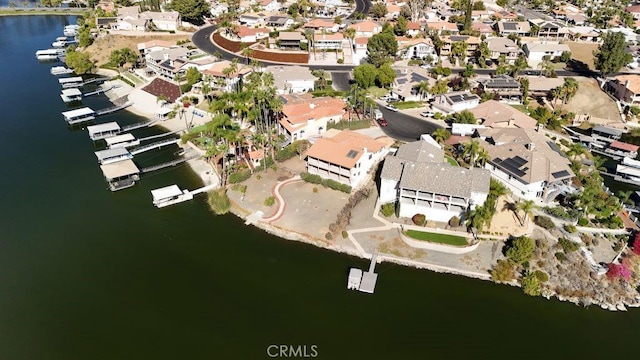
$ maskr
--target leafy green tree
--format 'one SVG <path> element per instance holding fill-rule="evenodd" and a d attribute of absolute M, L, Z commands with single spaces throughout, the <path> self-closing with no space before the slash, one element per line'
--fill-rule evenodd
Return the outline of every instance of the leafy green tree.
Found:
<path fill-rule="evenodd" d="M 185 79 L 187 82 L 187 84 L 192 85 L 197 83 L 202 80 L 202 74 L 198 69 L 194 67 L 189 67 L 191 68 L 188 68 L 185 74 Z"/>
<path fill-rule="evenodd" d="M 385 63 L 392 61 L 398 50 L 398 45 L 393 32 L 382 31 L 384 32 L 376 34 L 369 39 L 367 47 L 368 55 L 368 62 L 378 67 Z"/>
<path fill-rule="evenodd" d="M 516 277 L 515 271 L 516 265 L 514 262 L 508 259 L 502 259 L 498 260 L 496 264 L 490 271 L 492 278 L 495 282 L 501 282 L 505 283 L 513 281 Z"/>
<path fill-rule="evenodd" d="M 376 18 L 384 18 L 387 13 L 387 8 L 385 3 L 383 2 L 377 2 L 371 7 L 370 12 L 371 15 Z"/>
<path fill-rule="evenodd" d="M 360 88 L 366 89 L 370 87 L 375 85 L 378 71 L 374 65 L 370 64 L 363 64 L 354 68 L 354 79 Z"/>
<path fill-rule="evenodd" d="M 109 62 L 117 67 L 121 67 L 126 63 L 135 64 L 138 59 L 137 54 L 131 49 L 125 46 L 125 48 L 113 50 L 110 54 L 109 58 Z"/>
<path fill-rule="evenodd" d="M 397 20 L 393 30 L 394 30 L 395 35 L 400 36 L 404 36 L 408 30 L 408 21 L 405 17 L 401 16 L 399 16 Z"/>
<path fill-rule="evenodd" d="M 472 16 L 473 7 L 474 5 L 472 0 L 466 0 L 465 18 L 463 28 L 463 30 L 467 32 L 471 30 L 472 22 L 473 21 Z"/>
<path fill-rule="evenodd" d="M 511 245 L 506 252 L 506 257 L 517 263 L 523 263 L 529 260 L 532 256 L 535 249 L 535 240 L 525 236 L 521 236 L 513 239 L 512 238 Z"/>
<path fill-rule="evenodd" d="M 210 14 L 210 6 L 208 2 L 204 0 L 173 0 L 168 4 L 167 8 L 178 12 L 181 16 L 183 21 L 186 21 L 195 25 L 200 25 L 204 24 L 204 18 Z"/>
<path fill-rule="evenodd" d="M 598 50 L 594 52 L 595 59 L 594 61 L 596 69 L 600 71 L 603 77 L 605 77 L 610 74 L 618 72 L 622 67 L 630 63 L 633 59 L 632 55 L 626 52 L 626 41 L 623 33 L 619 32 L 607 32 L 602 34 L 603 42 L 599 45 Z"/>
<path fill-rule="evenodd" d="M 89 55 L 86 53 L 78 51 L 71 51 L 66 53 L 65 61 L 66 65 L 74 70 L 75 73 L 79 75 L 91 73 L 95 70 L 95 63 L 91 60 Z"/>
<path fill-rule="evenodd" d="M 391 67 L 389 64 L 385 63 L 377 69 L 376 80 L 377 85 L 381 87 L 387 87 L 392 84 L 395 79 L 396 75 L 395 71 Z"/>
<path fill-rule="evenodd" d="M 475 76 L 475 71 L 473 65 L 473 64 L 468 63 L 465 67 L 465 68 L 461 74 L 462 77 L 465 78 L 469 78 Z"/>
<path fill-rule="evenodd" d="M 447 81 L 443 80 L 438 80 L 432 87 L 430 91 L 431 93 L 432 94 L 437 95 L 444 94 L 448 92 L 449 88 L 447 84 Z"/>
<path fill-rule="evenodd" d="M 476 124 L 477 121 L 474 115 L 474 114 L 467 110 L 464 110 L 460 112 L 455 114 L 453 118 L 453 122 L 455 123 L 470 124 Z"/>

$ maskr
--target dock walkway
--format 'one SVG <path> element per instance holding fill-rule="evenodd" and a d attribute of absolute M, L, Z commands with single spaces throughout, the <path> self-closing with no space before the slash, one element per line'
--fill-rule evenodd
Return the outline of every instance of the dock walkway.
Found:
<path fill-rule="evenodd" d="M 119 105 L 117 105 L 99 110 L 95 111 L 95 115 L 98 116 L 109 114 L 131 106 L 134 103 L 130 102 L 126 102 L 126 103 Z"/>
<path fill-rule="evenodd" d="M 136 155 L 147 151 L 163 147 L 164 146 L 169 145 L 176 144 L 180 142 L 180 139 L 166 139 L 168 140 L 163 140 L 159 141 L 149 144 L 137 147 L 131 150 L 130 152 L 132 155 Z"/>
<path fill-rule="evenodd" d="M 139 171 L 142 173 L 146 173 L 158 170 L 169 167 L 175 166 L 181 163 L 200 157 L 200 155 L 198 154 L 193 154 L 193 155 L 186 157 L 167 162 L 152 166 L 144 168 Z"/>
<path fill-rule="evenodd" d="M 152 120 L 154 121 L 149 121 L 131 124 L 123 126 L 118 133 L 118 134 L 122 134 L 129 131 L 145 127 L 149 127 L 156 123 L 158 121 L 156 120 Z M 143 140 L 145 139 L 141 139 L 139 140 Z"/>

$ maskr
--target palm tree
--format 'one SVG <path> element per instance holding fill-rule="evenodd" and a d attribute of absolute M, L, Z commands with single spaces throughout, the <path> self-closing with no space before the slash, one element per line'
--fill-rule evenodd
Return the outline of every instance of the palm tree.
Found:
<path fill-rule="evenodd" d="M 536 206 L 533 200 L 520 200 L 517 204 L 517 209 L 523 212 L 525 214 L 524 215 L 521 222 L 521 226 L 522 226 L 526 223 L 527 217 L 532 215 L 533 210 Z"/>
<path fill-rule="evenodd" d="M 441 144 L 445 142 L 446 140 L 450 138 L 451 134 L 447 129 L 443 128 L 439 128 L 435 130 L 431 134 L 435 141 Z"/>
<path fill-rule="evenodd" d="M 355 37 L 356 31 L 354 28 L 349 28 L 349 27 L 343 30 L 343 34 L 349 41 L 350 46 L 352 51 L 353 51 L 353 41 Z"/>
<path fill-rule="evenodd" d="M 248 65 L 254 53 L 254 50 L 250 47 L 247 45 L 243 43 L 242 53 L 241 53 L 243 57 L 245 57 L 247 61 L 247 65 Z"/>
<path fill-rule="evenodd" d="M 607 171 L 606 167 L 603 165 L 606 163 L 607 159 L 603 157 L 598 156 L 594 156 L 593 158 L 594 168 L 599 171 Z"/>
<path fill-rule="evenodd" d="M 500 181 L 493 179 L 495 178 L 490 178 L 490 195 L 496 198 L 496 199 L 501 196 L 507 195 L 509 192 L 508 188 L 502 183 Z"/>
<path fill-rule="evenodd" d="M 422 100 L 424 100 L 429 94 L 430 89 L 428 81 L 423 81 L 419 83 L 417 88 L 418 92 L 419 93 Z"/>
<path fill-rule="evenodd" d="M 457 41 L 459 42 L 454 42 L 452 45 L 451 52 L 451 56 L 456 59 L 456 62 L 460 60 L 464 61 L 466 57 L 466 53 L 468 45 L 466 42 L 462 41 Z"/>
<path fill-rule="evenodd" d="M 563 104 L 565 104 L 577 93 L 579 86 L 578 82 L 574 78 L 570 77 L 564 79 L 564 81 L 563 85 L 562 85 L 564 98 L 563 99 Z"/>
<path fill-rule="evenodd" d="M 484 152 L 486 154 L 486 150 L 481 147 L 480 143 L 476 140 L 471 140 L 471 141 L 463 145 L 463 150 L 462 154 L 464 159 L 469 159 L 469 163 L 473 166 L 475 166 L 479 159 L 479 155 Z M 485 154 L 481 155 L 486 158 Z"/>
<path fill-rule="evenodd" d="M 579 143 L 571 143 L 569 146 L 569 151 L 568 149 L 567 154 L 571 156 L 573 160 L 575 160 L 577 156 L 581 155 L 585 152 L 585 148 Z"/>

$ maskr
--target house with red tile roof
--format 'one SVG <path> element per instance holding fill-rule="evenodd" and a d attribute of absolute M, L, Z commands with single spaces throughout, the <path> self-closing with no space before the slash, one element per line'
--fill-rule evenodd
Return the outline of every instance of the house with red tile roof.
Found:
<path fill-rule="evenodd" d="M 323 30 L 329 32 L 337 32 L 339 29 L 339 25 L 334 22 L 330 20 L 318 19 L 319 18 L 311 20 L 303 25 L 304 28 L 319 31 Z"/>
<path fill-rule="evenodd" d="M 266 28 L 252 28 L 245 26 L 241 25 L 234 29 L 230 29 L 230 32 L 238 41 L 248 43 L 254 43 L 259 40 L 269 37 L 270 29 Z"/>
<path fill-rule="evenodd" d="M 251 67 L 246 66 L 241 64 L 237 64 L 237 68 L 235 72 L 231 72 L 232 68 L 232 64 L 230 61 L 224 60 L 215 63 L 206 70 L 203 71 L 203 82 L 207 82 L 210 88 L 227 92 L 236 90 L 237 85 L 241 80 L 246 78 L 252 71 Z"/>
<path fill-rule="evenodd" d="M 282 112 L 283 116 L 278 123 L 278 133 L 284 135 L 288 142 L 316 137 L 326 132 L 328 123 L 335 123 L 342 120 L 347 105 L 342 99 L 329 97 L 321 97 L 315 98 L 310 94 L 292 94 L 282 96 L 283 102 Z"/>
<path fill-rule="evenodd" d="M 332 130 L 323 137 L 317 140 L 307 152 L 307 172 L 348 185 L 354 188 L 361 184 L 366 178 L 375 164 L 381 160 L 388 150 L 384 143 L 362 134 L 348 130 L 338 131 Z"/>
<path fill-rule="evenodd" d="M 181 91 L 179 86 L 160 78 L 156 78 L 150 83 L 141 90 L 157 97 L 164 97 L 168 103 L 174 103 L 181 95 Z"/>
<path fill-rule="evenodd" d="M 456 24 L 448 22 L 440 21 L 436 21 L 438 22 L 427 22 L 426 24 L 428 29 L 431 30 L 435 31 L 440 35 L 444 33 L 442 32 L 446 32 L 451 34 L 455 34 L 459 33 L 459 30 Z"/>

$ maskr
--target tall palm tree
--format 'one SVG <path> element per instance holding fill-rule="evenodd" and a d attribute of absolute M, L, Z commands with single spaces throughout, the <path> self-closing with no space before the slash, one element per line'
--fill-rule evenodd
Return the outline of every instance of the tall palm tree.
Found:
<path fill-rule="evenodd" d="M 620 201 L 623 204 L 630 204 L 634 203 L 630 200 L 630 198 L 633 193 L 633 191 L 619 191 L 616 195 L 616 196 Z"/>
<path fill-rule="evenodd" d="M 484 151 L 486 152 L 481 146 L 477 140 L 471 140 L 471 141 L 463 145 L 463 150 L 462 154 L 464 159 L 469 159 L 469 163 L 474 167 L 478 161 L 479 155 Z"/>
<path fill-rule="evenodd" d="M 574 161 L 576 157 L 581 155 L 585 152 L 585 148 L 579 143 L 572 143 L 569 145 L 569 149 L 567 152 L 572 158 Z"/>
<path fill-rule="evenodd" d="M 502 183 L 500 181 L 493 179 L 495 178 L 490 178 L 490 193 L 493 197 L 497 198 L 501 196 L 507 195 L 509 192 L 508 188 Z"/>
<path fill-rule="evenodd" d="M 424 100 L 429 94 L 430 89 L 429 84 L 427 81 L 423 81 L 419 83 L 417 88 L 419 93 L 422 100 Z"/>
<path fill-rule="evenodd" d="M 534 208 L 536 207 L 534 202 L 532 201 L 534 200 L 520 200 L 517 204 L 517 208 L 518 210 L 523 212 L 525 214 L 524 215 L 521 221 L 521 226 L 524 226 L 526 222 L 528 216 L 531 216 Z"/>

